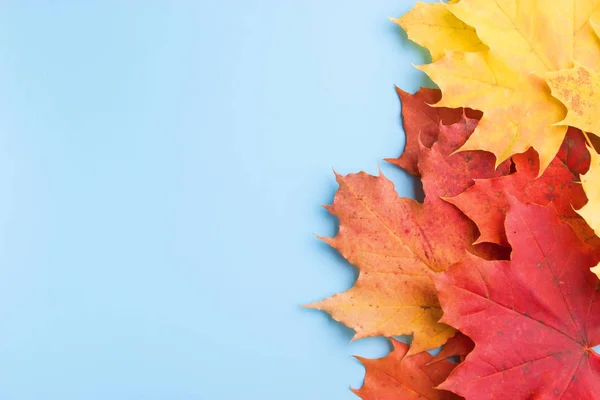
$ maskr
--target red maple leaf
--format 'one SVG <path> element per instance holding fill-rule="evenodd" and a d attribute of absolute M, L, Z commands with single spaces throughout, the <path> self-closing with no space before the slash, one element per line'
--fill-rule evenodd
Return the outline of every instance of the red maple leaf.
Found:
<path fill-rule="evenodd" d="M 531 149 L 525 153 L 513 156 L 516 172 L 510 175 L 491 179 L 476 179 L 474 185 L 466 191 L 446 200 L 456 206 L 475 222 L 481 234 L 476 243 L 487 242 L 508 245 L 504 224 L 505 215 L 508 207 L 508 194 L 522 201 L 542 205 L 554 203 L 560 217 L 572 224 L 584 240 L 597 241 L 594 233 L 574 210 L 580 208 L 586 203 L 587 199 L 579 181 L 579 174 L 585 172 L 589 166 L 589 156 L 582 133 L 578 130 L 570 129 L 557 156 L 552 161 L 541 177 L 537 178 L 539 167 L 539 159 L 535 150 Z"/>
<path fill-rule="evenodd" d="M 451 400 L 460 399 L 455 394 L 434 388 L 444 381 L 456 366 L 447 360 L 432 362 L 433 358 L 429 353 L 423 352 L 412 355 L 407 355 L 409 351 L 409 345 L 392 339 L 394 349 L 388 356 L 378 359 L 368 359 L 357 357 L 364 365 L 366 369 L 366 375 L 362 389 L 351 389 L 364 400 L 415 400 L 419 399 L 438 400 Z"/>
<path fill-rule="evenodd" d="M 402 114 L 403 124 L 406 136 L 406 142 L 404 151 L 398 158 L 385 160 L 400 167 L 412 175 L 419 176 L 418 163 L 421 144 L 429 149 L 438 139 L 440 126 L 453 124 L 460 121 L 466 115 L 469 123 L 467 129 L 469 136 L 474 130 L 482 113 L 469 109 L 453 109 L 442 107 L 433 107 L 429 104 L 436 104 L 441 98 L 441 91 L 437 89 L 422 88 L 414 94 L 410 94 L 396 87 L 402 106 Z M 456 150 L 464 141 L 458 146 L 451 151 Z"/>
<path fill-rule="evenodd" d="M 513 248 L 512 261 L 486 261 L 469 254 L 461 261 L 436 277 L 436 285 L 444 313 L 442 321 L 462 331 L 476 343 L 475 349 L 440 387 L 470 399 L 597 399 L 598 382 L 600 378 L 600 356 L 591 349 L 600 342 L 600 281 L 588 268 L 598 263 L 600 252 L 582 242 L 570 226 L 560 220 L 554 208 L 522 203 L 510 197 L 506 220 L 507 239 Z"/>
<path fill-rule="evenodd" d="M 474 184 L 476 179 L 488 179 L 505 175 L 510 172 L 510 160 L 495 168 L 495 158 L 492 153 L 481 151 L 466 151 L 453 154 L 467 139 L 472 132 L 472 120 L 464 115 L 459 121 L 451 125 L 440 125 L 437 141 L 429 148 L 421 144 L 419 151 L 418 167 L 421 174 L 421 179 L 426 199 L 426 203 L 431 202 L 443 203 L 453 209 L 447 211 L 450 215 L 455 209 L 441 198 L 455 196 L 463 192 Z M 473 253 L 487 259 L 507 259 L 509 253 L 507 249 L 490 243 L 481 243 L 470 247 Z M 472 230 L 478 234 L 477 228 L 473 226 Z"/>
<path fill-rule="evenodd" d="M 489 179 L 506 175 L 510 172 L 510 162 L 508 161 L 495 168 L 495 158 L 492 153 L 481 151 L 467 151 L 451 154 L 461 146 L 471 133 L 469 126 L 471 119 L 464 117 L 458 122 L 451 125 L 440 125 L 438 141 L 428 148 L 422 144 L 420 148 L 418 167 L 422 176 L 421 180 L 426 197 L 448 197 L 455 196 L 463 192 L 474 184 L 476 179 Z"/>

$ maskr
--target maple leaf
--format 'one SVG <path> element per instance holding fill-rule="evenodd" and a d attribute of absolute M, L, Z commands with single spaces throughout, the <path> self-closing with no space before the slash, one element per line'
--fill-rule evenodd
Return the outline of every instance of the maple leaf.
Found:
<path fill-rule="evenodd" d="M 426 197 L 424 205 L 408 198 L 399 198 L 391 182 L 382 175 L 377 177 L 362 173 L 344 176 L 336 175 L 339 186 L 333 204 L 327 209 L 340 219 L 339 234 L 333 238 L 322 238 L 362 271 L 355 285 L 349 290 L 308 306 L 328 312 L 336 320 L 356 330 L 356 338 L 381 335 L 386 337 L 414 333 L 411 351 L 420 351 L 438 347 L 454 334 L 454 330 L 438 322 L 441 312 L 431 277 L 459 260 L 467 250 L 487 259 L 507 258 L 506 250 L 491 246 L 482 245 L 471 246 L 479 231 L 458 209 L 439 198 L 460 193 L 473 183 L 473 177 L 487 178 L 509 173 L 509 164 L 494 170 L 493 155 L 483 152 L 464 152 L 447 156 L 464 142 L 470 133 L 471 120 L 463 115 L 460 121 L 451 125 L 438 125 L 437 140 L 430 150 L 421 145 L 418 165 Z"/>
<path fill-rule="evenodd" d="M 433 61 L 437 60 L 443 56 L 446 50 L 451 50 L 469 52 L 474 52 L 488 49 L 481 41 L 473 28 L 461 21 L 452 14 L 445 5 L 441 3 L 435 4 L 429 4 L 421 2 L 417 2 L 412 10 L 400 18 L 391 20 L 403 28 L 406 32 L 415 42 L 429 50 Z"/>
<path fill-rule="evenodd" d="M 474 236 L 467 219 L 457 210 L 451 210 L 440 202 L 432 204 L 421 204 L 411 199 L 399 198 L 391 182 L 382 175 L 372 176 L 365 173 L 336 175 L 339 186 L 332 205 L 327 209 L 339 218 L 339 233 L 333 238 L 322 239 L 339 251 L 349 262 L 360 268 L 360 276 L 352 289 L 306 306 L 328 312 L 336 320 L 342 322 L 356 331 L 355 339 L 370 336 L 393 336 L 414 333 L 412 351 L 417 352 L 437 347 L 454 335 L 454 330 L 444 324 L 438 324 L 441 313 L 436 291 L 431 278 L 434 273 L 444 270 L 462 257 L 463 250 L 471 244 Z M 445 218 L 446 224 L 439 224 L 439 217 Z"/>
<path fill-rule="evenodd" d="M 597 21 L 600 21 L 600 2 L 597 0 L 575 0 L 575 24 L 574 29 L 575 33 L 574 40 L 574 52 L 573 56 L 576 62 L 594 68 L 600 65 L 600 54 L 598 40 L 598 34 L 599 30 Z"/>
<path fill-rule="evenodd" d="M 420 5 L 416 14 L 407 13 L 405 26 L 410 39 L 426 47 L 435 55 L 433 64 L 418 67 L 428 74 L 442 89 L 443 97 L 436 105 L 449 108 L 468 107 L 483 111 L 484 115 L 479 125 L 462 149 L 491 151 L 496 155 L 498 164 L 514 154 L 524 152 L 533 146 L 540 155 L 540 175 L 557 153 L 566 131 L 564 119 L 566 112 L 564 105 L 554 97 L 543 78 L 546 73 L 573 68 L 573 59 L 589 67 L 600 66 L 600 43 L 594 31 L 594 13 L 598 13 L 598 0 L 569 0 L 553 3 L 530 0 L 462 0 L 450 4 Z M 427 36 L 430 29 L 447 31 L 457 24 L 456 20 L 463 22 L 469 29 L 455 30 L 454 35 L 434 41 Z M 456 45 L 462 41 L 475 42 L 474 34 L 490 49 L 471 52 Z M 440 8 L 446 8 L 446 13 L 455 16 L 434 19 L 416 18 L 429 12 L 433 15 L 441 14 Z"/>
<path fill-rule="evenodd" d="M 475 348 L 440 387 L 470 399 L 500 398 L 515 399 L 536 398 L 595 399 L 600 371 L 600 356 L 591 350 L 600 340 L 600 309 L 599 280 L 588 269 L 600 259 L 598 251 L 583 243 L 568 224 L 561 222 L 554 208 L 522 203 L 512 197 L 506 219 L 507 237 L 514 250 L 511 261 L 486 261 L 468 254 L 463 260 L 436 277 L 436 285 L 444 312 L 443 321 L 462 331 L 476 343 Z"/>
<path fill-rule="evenodd" d="M 582 132 L 571 128 L 558 154 L 550 164 L 541 177 L 537 178 L 539 167 L 539 160 L 536 152 L 532 149 L 524 153 L 513 156 L 516 172 L 510 175 L 491 179 L 476 179 L 473 186 L 454 197 L 449 197 L 445 200 L 452 203 L 476 223 L 481 234 L 476 243 L 488 242 L 508 246 L 504 223 L 509 196 L 513 196 L 523 202 L 529 202 L 541 205 L 546 205 L 553 201 L 561 218 L 572 224 L 582 237 L 589 240 L 596 239 L 594 235 L 573 209 L 581 207 L 588 201 L 579 182 L 579 173 L 585 171 L 589 165 L 589 158 Z M 577 168 L 574 172 L 571 168 Z"/>
<path fill-rule="evenodd" d="M 540 155 L 540 167 L 542 172 L 556 154 L 567 130 L 566 126 L 553 126 L 564 118 L 565 113 L 563 105 L 551 95 L 550 90 L 542 79 L 534 75 L 521 73 L 510 68 L 499 58 L 491 52 L 471 53 L 448 52 L 445 57 L 432 64 L 420 66 L 442 90 L 443 96 L 436 106 L 454 108 L 462 106 L 482 110 L 484 114 L 474 133 L 460 150 L 483 150 L 491 152 L 496 156 L 496 163 L 500 164 L 514 154 L 527 151 L 530 147 L 534 147 Z"/>
<path fill-rule="evenodd" d="M 405 148 L 401 156 L 395 159 L 387 159 L 385 160 L 400 167 L 412 175 L 420 176 L 418 169 L 418 160 L 421 144 L 429 148 L 437 141 L 441 124 L 449 125 L 458 122 L 466 111 L 475 118 L 481 118 L 480 113 L 471 110 L 455 109 L 440 107 L 433 107 L 429 104 L 438 102 L 441 97 L 441 91 L 437 89 L 422 88 L 414 94 L 407 93 L 396 86 L 396 90 L 401 101 L 403 125 L 406 136 Z M 467 130 L 471 133 L 477 124 L 477 120 L 472 119 Z"/>
<path fill-rule="evenodd" d="M 565 0 L 550 4 L 536 0 L 461 0 L 455 4 L 447 6 L 448 10 L 459 19 L 476 30 L 478 36 L 490 49 L 514 68 L 525 72 L 558 70 L 572 66 L 574 43 L 574 18 L 575 2 L 580 0 Z"/>
<path fill-rule="evenodd" d="M 368 359 L 357 357 L 364 365 L 366 369 L 365 380 L 362 389 L 351 389 L 364 400 L 392 400 L 397 399 L 410 400 L 414 399 L 443 400 L 460 399 L 455 394 L 445 391 L 434 389 L 438 385 L 444 381 L 456 365 L 446 360 L 432 362 L 433 358 L 429 353 L 425 352 L 409 355 L 409 346 L 392 338 L 393 350 L 388 356 L 378 359 Z"/>

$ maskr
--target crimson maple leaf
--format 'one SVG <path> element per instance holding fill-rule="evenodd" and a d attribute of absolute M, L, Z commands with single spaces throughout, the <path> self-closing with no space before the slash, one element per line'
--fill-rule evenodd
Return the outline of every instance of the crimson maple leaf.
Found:
<path fill-rule="evenodd" d="M 462 331 L 476 343 L 475 349 L 440 387 L 470 399 L 577 399 L 581 400 L 596 399 L 600 374 L 600 356 L 591 349 L 600 342 L 600 281 L 588 268 L 598 263 L 600 252 L 584 243 L 567 223 L 561 221 L 554 207 L 522 203 L 514 198 L 509 198 L 509 208 L 506 218 L 507 239 L 513 248 L 512 261 L 487 261 L 468 254 L 463 260 L 435 278 L 444 315 L 442 321 Z"/>
<path fill-rule="evenodd" d="M 463 115 L 459 122 L 449 125 L 440 125 L 436 142 L 429 148 L 423 145 L 420 146 L 418 168 L 422 176 L 421 179 L 427 202 L 441 202 L 449 206 L 442 198 L 454 196 L 463 192 L 474 184 L 477 179 L 489 179 L 505 175 L 510 172 L 510 161 L 503 162 L 496 170 L 494 157 L 490 152 L 476 151 L 466 151 L 453 154 L 467 139 L 472 132 L 471 128 L 473 119 Z M 508 250 L 491 243 L 477 243 L 469 249 L 475 254 L 487 259 L 508 259 Z M 473 227 L 473 231 L 477 233 L 477 228 Z M 446 211 L 451 214 L 454 209 Z"/>
<path fill-rule="evenodd" d="M 539 167 L 539 158 L 535 150 L 531 149 L 525 153 L 513 156 L 516 172 L 510 175 L 491 179 L 475 179 L 475 185 L 454 197 L 445 199 L 456 206 L 477 224 L 481 234 L 476 243 L 487 242 L 508 245 L 504 225 L 504 220 L 508 204 L 508 194 L 522 201 L 543 205 L 553 202 L 561 218 L 571 223 L 584 239 L 596 241 L 595 235 L 573 208 L 579 209 L 588 201 L 579 181 L 579 174 L 587 170 L 590 160 L 583 135 L 579 130 L 570 128 L 558 154 L 552 161 L 541 177 L 537 178 Z"/>
<path fill-rule="evenodd" d="M 478 111 L 460 108 L 456 109 L 429 106 L 441 100 L 441 91 L 437 89 L 422 88 L 414 94 L 407 93 L 396 87 L 402 106 L 402 117 L 406 140 L 404 151 L 399 157 L 385 160 L 400 167 L 412 175 L 419 176 L 418 162 L 421 145 L 430 148 L 437 140 L 442 126 L 455 124 L 463 119 L 467 123 L 464 128 L 467 134 L 461 142 L 450 151 L 445 153 L 446 156 L 461 146 L 475 129 L 482 114 Z M 462 135 L 456 136 L 460 139 Z"/>

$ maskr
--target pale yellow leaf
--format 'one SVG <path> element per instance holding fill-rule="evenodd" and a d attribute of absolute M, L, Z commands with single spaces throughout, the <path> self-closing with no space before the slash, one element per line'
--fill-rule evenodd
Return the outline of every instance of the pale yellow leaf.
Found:
<path fill-rule="evenodd" d="M 553 2 L 534 0 L 463 0 L 447 7 L 454 15 L 467 24 L 474 27 L 480 39 L 494 52 L 512 68 L 528 72 L 536 71 L 540 72 L 568 68 L 572 66 L 573 53 L 575 0 L 562 0 Z"/>
<path fill-rule="evenodd" d="M 574 56 L 575 61 L 590 68 L 597 70 L 600 66 L 600 40 L 598 36 L 598 26 L 594 21 L 600 20 L 600 0 L 577 0 L 575 10 Z"/>
<path fill-rule="evenodd" d="M 453 14 L 449 12 L 445 4 L 439 3 L 430 4 L 426 3 L 418 2 L 412 10 L 400 18 L 391 20 L 403 28 L 411 40 L 424 47 L 429 50 L 433 61 L 437 60 L 443 56 L 446 50 L 452 50 L 469 52 L 486 50 L 487 48 L 478 37 L 474 29 L 456 18 Z"/>

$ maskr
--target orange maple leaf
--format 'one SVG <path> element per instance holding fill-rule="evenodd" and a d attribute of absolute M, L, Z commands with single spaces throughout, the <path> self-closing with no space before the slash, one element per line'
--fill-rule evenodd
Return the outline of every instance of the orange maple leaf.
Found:
<path fill-rule="evenodd" d="M 463 256 L 464 249 L 472 243 L 474 235 L 465 217 L 446 203 L 421 204 L 411 199 L 398 197 L 392 182 L 382 175 L 374 176 L 362 172 L 345 176 L 336 175 L 339 187 L 332 205 L 327 207 L 340 221 L 339 231 L 336 237 L 322 239 L 339 251 L 350 262 L 362 271 L 352 289 L 307 306 L 328 312 L 335 319 L 354 329 L 356 333 L 355 339 L 370 336 L 382 335 L 387 337 L 414 333 L 414 341 L 411 350 L 416 352 L 438 347 L 454 334 L 454 330 L 437 322 L 442 315 L 432 277 L 434 273 L 444 270 Z M 439 223 L 441 217 L 446 221 L 443 225 Z"/>
<path fill-rule="evenodd" d="M 447 156 L 463 144 L 471 132 L 475 121 L 461 114 L 460 121 L 448 126 L 439 124 L 437 138 L 431 149 L 420 146 L 421 154 L 417 156 L 426 196 L 424 204 L 408 198 L 399 198 L 391 182 L 382 175 L 376 177 L 363 173 L 337 176 L 339 187 L 332 205 L 327 208 L 341 221 L 337 237 L 323 239 L 360 270 L 360 276 L 352 289 L 308 306 L 328 312 L 336 320 L 356 330 L 355 339 L 370 336 L 392 336 L 414 334 L 411 350 L 417 352 L 440 346 L 456 332 L 445 325 L 438 323 L 441 311 L 432 279 L 433 274 L 443 271 L 463 257 L 466 250 L 487 259 L 506 258 L 497 247 L 484 245 L 472 247 L 478 232 L 474 224 L 456 208 L 439 197 L 456 195 L 473 184 L 473 177 L 488 178 L 508 173 L 508 163 L 495 170 L 493 154 L 483 152 L 464 152 Z M 425 113 L 420 118 L 430 121 Z M 412 107 L 409 102 L 404 108 Z"/>
<path fill-rule="evenodd" d="M 395 399 L 412 400 L 422 399 L 435 400 L 452 400 L 461 398 L 454 394 L 446 391 L 436 389 L 435 387 L 444 381 L 450 373 L 457 366 L 446 360 L 434 361 L 432 356 L 427 351 L 409 356 L 409 346 L 401 342 L 391 339 L 394 349 L 388 356 L 378 359 L 368 359 L 357 357 L 364 365 L 366 369 L 365 380 L 362 389 L 351 389 L 364 400 L 391 400 Z"/>

